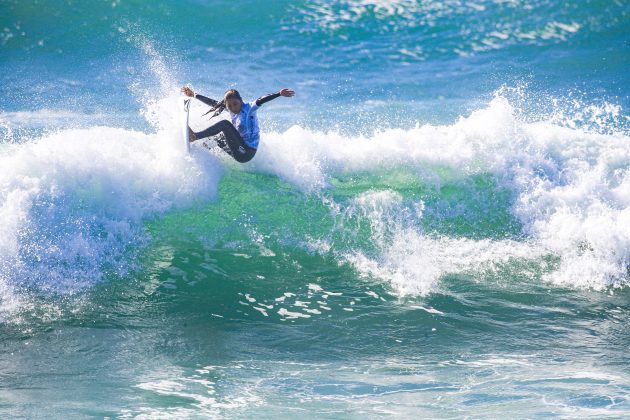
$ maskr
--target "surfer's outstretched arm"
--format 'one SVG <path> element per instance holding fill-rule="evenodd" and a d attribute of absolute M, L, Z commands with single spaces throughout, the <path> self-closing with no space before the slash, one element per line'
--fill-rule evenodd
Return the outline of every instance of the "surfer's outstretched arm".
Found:
<path fill-rule="evenodd" d="M 204 95 L 197 94 L 191 89 L 188 87 L 183 87 L 180 91 L 186 95 L 186 96 L 193 97 L 210 106 L 215 107 L 219 104 L 219 101 L 214 100 L 214 99 L 203 96 Z"/>
<path fill-rule="evenodd" d="M 194 97 L 204 103 L 210 106 L 215 107 L 219 104 L 219 101 L 209 98 L 199 94 L 195 94 L 195 96 Z"/>
<path fill-rule="evenodd" d="M 255 102 L 257 106 L 260 106 L 265 103 L 277 98 L 281 96 L 288 97 L 294 96 L 295 92 L 292 90 L 287 88 L 283 88 L 282 90 L 276 93 L 263 96 L 257 99 Z"/>

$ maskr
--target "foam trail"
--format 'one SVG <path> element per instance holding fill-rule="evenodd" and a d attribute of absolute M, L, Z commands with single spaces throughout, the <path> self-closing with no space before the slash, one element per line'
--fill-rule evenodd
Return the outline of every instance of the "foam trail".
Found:
<path fill-rule="evenodd" d="M 533 259 L 541 256 L 541 250 L 528 243 L 522 243 L 511 240 L 494 240 L 490 239 L 476 240 L 425 234 L 417 222 L 423 217 L 424 202 L 406 203 L 402 195 L 391 190 L 368 191 L 357 196 L 347 205 L 340 223 L 350 229 L 354 218 L 368 221 L 370 228 L 370 238 L 376 249 L 375 253 L 356 248 L 336 253 L 340 261 L 352 265 L 362 276 L 371 276 L 383 279 L 389 282 L 396 293 L 400 295 L 427 295 L 438 288 L 440 278 L 447 273 L 477 273 L 495 269 L 498 264 L 506 263 L 509 259 L 520 258 Z"/>

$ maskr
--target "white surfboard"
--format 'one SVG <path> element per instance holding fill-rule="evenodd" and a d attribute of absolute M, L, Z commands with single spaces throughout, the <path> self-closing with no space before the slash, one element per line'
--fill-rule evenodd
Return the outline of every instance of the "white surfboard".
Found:
<path fill-rule="evenodd" d="M 189 125 L 190 105 L 191 99 L 185 99 L 183 103 L 183 107 L 184 115 L 182 116 L 183 126 L 183 138 L 185 142 L 186 151 L 189 153 L 190 151 L 190 138 Z"/>

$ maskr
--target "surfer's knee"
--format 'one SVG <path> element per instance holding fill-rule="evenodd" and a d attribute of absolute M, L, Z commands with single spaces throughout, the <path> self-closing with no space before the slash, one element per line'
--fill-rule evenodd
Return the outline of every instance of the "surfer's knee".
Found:
<path fill-rule="evenodd" d="M 232 124 L 227 120 L 221 120 L 216 123 L 216 124 L 218 127 L 223 128 L 227 127 Z"/>

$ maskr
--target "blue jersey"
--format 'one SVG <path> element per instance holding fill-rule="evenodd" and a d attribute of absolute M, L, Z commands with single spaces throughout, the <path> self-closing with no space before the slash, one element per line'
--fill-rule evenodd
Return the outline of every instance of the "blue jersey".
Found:
<path fill-rule="evenodd" d="M 257 150 L 260 138 L 260 132 L 258 120 L 256 112 L 259 106 L 255 102 L 243 103 L 243 104 L 239 113 L 234 113 L 230 112 L 231 121 L 241 135 L 246 145 Z"/>

